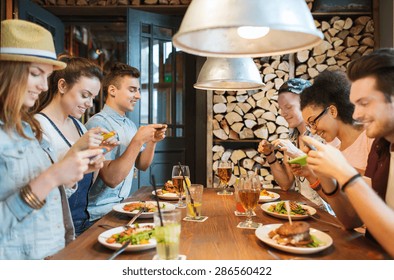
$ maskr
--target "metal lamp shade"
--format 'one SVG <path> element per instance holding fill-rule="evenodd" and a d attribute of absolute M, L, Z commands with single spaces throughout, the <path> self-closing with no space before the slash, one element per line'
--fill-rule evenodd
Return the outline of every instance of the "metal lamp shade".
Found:
<path fill-rule="evenodd" d="M 187 9 L 179 30 L 173 37 L 173 44 L 180 49 L 188 53 L 201 56 L 228 57 L 255 57 L 279 55 L 310 48 L 319 44 L 324 35 L 316 29 L 313 18 L 304 0 L 219 0 L 193 0 Z M 237 29 L 244 26 L 259 27 L 269 27 L 269 33 L 263 37 L 252 39 L 241 38 Z"/>
<path fill-rule="evenodd" d="M 255 64 L 251 58 L 226 58 L 208 57 L 201 70 L 197 81 L 194 85 L 194 88 L 208 90 L 252 90 L 264 87 L 260 74 Z"/>

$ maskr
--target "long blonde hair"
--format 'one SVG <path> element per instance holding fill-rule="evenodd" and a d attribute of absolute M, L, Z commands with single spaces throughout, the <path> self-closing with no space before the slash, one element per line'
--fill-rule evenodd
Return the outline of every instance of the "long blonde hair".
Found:
<path fill-rule="evenodd" d="M 4 123 L 4 130 L 9 133 L 14 130 L 21 136 L 27 139 L 31 139 L 24 133 L 22 123 L 23 121 L 27 122 L 32 128 L 38 140 L 41 140 L 42 134 L 41 128 L 38 121 L 35 120 L 31 113 L 29 113 L 29 108 L 24 107 L 23 105 L 27 89 L 27 85 L 29 74 L 29 68 L 32 63 L 26 62 L 0 61 L 0 118 Z"/>

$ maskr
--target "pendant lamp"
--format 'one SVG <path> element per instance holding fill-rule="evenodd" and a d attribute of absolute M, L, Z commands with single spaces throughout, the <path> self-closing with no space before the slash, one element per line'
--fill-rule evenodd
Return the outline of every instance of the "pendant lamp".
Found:
<path fill-rule="evenodd" d="M 279 55 L 311 48 L 317 45 L 321 42 L 323 35 L 315 26 L 313 18 L 304 0 L 193 0 L 189 6 L 182 21 L 179 31 L 173 37 L 173 44 L 178 48 L 188 53 L 201 56 L 224 57 L 255 57 Z"/>
<path fill-rule="evenodd" d="M 236 58 L 208 57 L 201 70 L 197 81 L 194 85 L 195 88 L 207 90 L 252 90 L 261 88 L 265 86 L 256 65 L 251 58 Z"/>

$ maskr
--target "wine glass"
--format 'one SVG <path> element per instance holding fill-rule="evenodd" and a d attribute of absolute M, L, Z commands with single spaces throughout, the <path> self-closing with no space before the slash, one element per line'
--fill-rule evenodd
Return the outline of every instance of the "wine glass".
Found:
<path fill-rule="evenodd" d="M 174 205 L 179 208 L 185 208 L 186 206 L 186 202 L 185 204 L 183 200 L 184 188 L 184 184 L 188 183 L 189 185 L 190 183 L 190 174 L 189 167 L 185 165 L 174 165 L 172 171 L 172 181 L 174 186 L 178 193 L 179 198 L 178 203 Z M 186 182 L 184 182 L 183 175 L 185 178 Z M 181 170 L 180 168 L 182 168 L 182 172 Z"/>
<path fill-rule="evenodd" d="M 224 187 L 222 188 L 224 189 L 218 192 L 217 193 L 217 194 L 222 195 L 230 195 L 234 194 L 232 192 L 228 190 L 228 183 L 231 177 L 233 168 L 233 163 L 230 161 L 220 161 L 217 170 L 217 176 L 219 177 L 220 181 L 220 186 Z"/>
<path fill-rule="evenodd" d="M 254 175 L 242 178 L 241 177 L 238 193 L 241 203 L 246 210 L 247 217 L 246 221 L 239 223 L 238 227 L 255 229 L 259 227 L 262 223 L 257 223 L 252 221 L 253 212 L 257 205 L 259 200 L 260 195 L 261 183 L 257 175 Z"/>

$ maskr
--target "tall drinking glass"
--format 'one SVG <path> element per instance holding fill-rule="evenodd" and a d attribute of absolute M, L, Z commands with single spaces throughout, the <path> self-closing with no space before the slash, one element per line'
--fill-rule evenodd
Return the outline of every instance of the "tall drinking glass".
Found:
<path fill-rule="evenodd" d="M 160 219 L 160 215 L 157 211 L 153 215 L 155 227 L 155 236 L 157 243 L 157 247 L 156 247 L 158 258 L 161 260 L 165 260 L 178 259 L 179 255 L 179 244 L 181 228 L 181 211 L 179 210 L 168 212 L 161 212 L 162 219 Z M 163 225 L 160 223 L 163 222 Z"/>
<path fill-rule="evenodd" d="M 253 175 L 245 178 L 241 178 L 238 191 L 239 198 L 243 207 L 246 209 L 247 217 L 246 221 L 239 223 L 238 227 L 247 228 L 251 228 L 251 229 L 259 227 L 261 224 L 252 221 L 252 214 L 258 203 L 260 195 L 260 191 L 261 185 L 260 181 L 257 176 Z"/>
<path fill-rule="evenodd" d="M 230 195 L 234 194 L 232 192 L 228 190 L 228 183 L 231 177 L 233 168 L 233 163 L 230 161 L 220 161 L 217 170 L 217 176 L 219 177 L 220 181 L 220 186 L 224 189 L 220 191 L 216 194 L 223 195 Z"/>
<path fill-rule="evenodd" d="M 188 184 L 190 185 L 190 174 L 189 167 L 185 165 L 181 165 L 182 171 L 181 170 L 179 165 L 174 165 L 172 171 L 172 181 L 174 186 L 177 191 L 179 198 L 178 203 L 174 205 L 179 208 L 185 208 L 186 206 L 185 202 L 183 201 L 184 189 L 184 182 L 182 174 L 183 173 Z"/>

